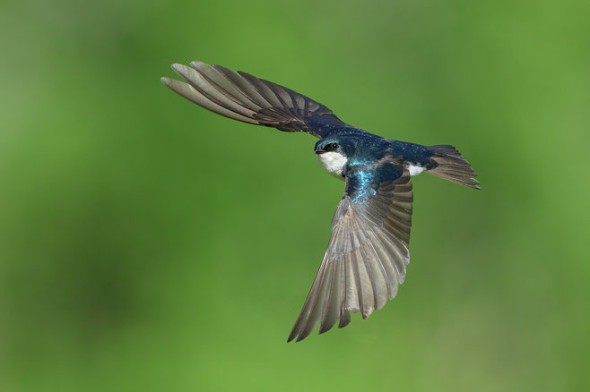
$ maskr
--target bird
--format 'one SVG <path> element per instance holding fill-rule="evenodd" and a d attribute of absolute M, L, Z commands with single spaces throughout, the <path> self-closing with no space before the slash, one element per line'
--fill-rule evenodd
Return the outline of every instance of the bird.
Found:
<path fill-rule="evenodd" d="M 326 106 L 290 89 L 241 71 L 237 72 L 222 66 L 193 61 L 190 65 L 174 64 L 170 66 L 183 80 L 162 77 L 161 82 L 180 96 L 212 112 L 241 122 L 275 128 L 281 131 L 307 133 L 319 139 L 315 144 L 314 151 L 324 168 L 332 175 L 344 181 L 344 193 L 332 219 L 330 239 L 319 269 L 300 313 L 286 341 L 300 341 L 309 336 L 319 322 L 319 334 L 332 329 L 337 322 L 340 329 L 351 322 L 351 313 L 361 313 L 364 320 L 396 296 L 399 287 L 404 281 L 410 258 L 409 246 L 413 204 L 413 188 L 411 178 L 424 172 L 475 189 L 480 189 L 475 172 L 457 149 L 450 145 L 427 146 L 396 140 L 390 140 L 345 123 Z"/>

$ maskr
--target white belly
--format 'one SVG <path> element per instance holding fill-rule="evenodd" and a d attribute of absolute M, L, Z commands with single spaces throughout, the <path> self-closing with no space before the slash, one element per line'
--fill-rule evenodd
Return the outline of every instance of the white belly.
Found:
<path fill-rule="evenodd" d="M 319 160 L 325 169 L 332 174 L 339 176 L 342 176 L 343 171 L 346 164 L 347 160 L 345 156 L 337 152 L 328 152 L 318 155 Z"/>
<path fill-rule="evenodd" d="M 414 165 L 410 164 L 409 166 L 408 164 L 408 168 L 410 176 L 414 176 L 418 175 L 424 171 L 425 169 L 425 168 L 419 165 Z"/>

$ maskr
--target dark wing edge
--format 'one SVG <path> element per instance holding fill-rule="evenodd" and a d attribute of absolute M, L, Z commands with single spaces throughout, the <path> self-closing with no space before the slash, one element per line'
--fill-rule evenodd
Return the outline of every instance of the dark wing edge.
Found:
<path fill-rule="evenodd" d="M 187 82 L 162 77 L 161 81 L 174 92 L 188 100 L 208 110 L 229 118 L 247 123 L 272 127 L 289 132 L 303 131 L 321 138 L 328 132 L 321 129 L 336 125 L 347 126 L 337 118 L 329 108 L 311 99 L 289 89 L 243 72 L 237 72 L 218 65 L 210 65 L 202 62 L 194 61 L 188 66 L 174 63 L 171 68 Z"/>
<path fill-rule="evenodd" d="M 316 277 L 300 314 L 288 338 L 288 343 L 294 339 L 298 342 L 306 338 L 312 331 L 317 323 L 321 323 L 320 334 L 330 330 L 339 319 L 339 329 L 350 323 L 350 312 L 360 312 L 365 319 L 376 310 L 381 309 L 389 299 L 393 299 L 404 280 L 407 266 L 409 262 L 409 243 L 411 223 L 413 193 L 409 175 L 406 170 L 399 178 L 381 183 L 375 195 L 367 203 L 355 203 L 349 194 L 345 194 L 336 211 L 333 219 L 331 239 Z"/>

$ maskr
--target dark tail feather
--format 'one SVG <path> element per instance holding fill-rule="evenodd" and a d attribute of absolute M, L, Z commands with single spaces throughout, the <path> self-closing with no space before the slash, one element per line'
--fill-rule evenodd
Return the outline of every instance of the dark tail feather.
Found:
<path fill-rule="evenodd" d="M 466 160 L 461 155 L 459 151 L 454 147 L 450 145 L 438 145 L 429 147 L 434 154 L 431 158 L 438 164 L 435 168 L 428 170 L 428 173 L 444 179 L 476 189 L 480 189 L 479 183 L 475 178 L 477 175 Z"/>

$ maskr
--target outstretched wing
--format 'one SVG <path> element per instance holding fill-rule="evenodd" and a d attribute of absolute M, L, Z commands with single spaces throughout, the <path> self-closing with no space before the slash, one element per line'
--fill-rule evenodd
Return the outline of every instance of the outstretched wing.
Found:
<path fill-rule="evenodd" d="M 399 286 L 404 280 L 406 268 L 409 262 L 409 245 L 413 196 L 409 173 L 396 163 L 388 163 L 376 169 L 362 168 L 347 174 L 345 193 L 335 213 L 332 224 L 332 235 L 321 265 L 301 312 L 288 339 L 300 341 L 309 335 L 317 323 L 321 322 L 320 333 L 328 331 L 339 320 L 339 327 L 345 327 L 350 321 L 350 312 L 360 312 L 365 319 L 375 310 L 382 308 L 387 300 L 395 297 Z"/>
<path fill-rule="evenodd" d="M 337 118 L 329 108 L 313 100 L 291 90 L 271 82 L 260 79 L 243 72 L 236 72 L 218 65 L 210 65 L 195 61 L 188 66 L 177 64 L 172 65 L 172 69 L 185 79 L 187 83 L 165 77 L 161 78 L 162 82 L 176 93 L 204 108 L 229 118 L 248 123 L 273 127 L 283 131 L 292 132 L 302 131 L 320 138 L 324 137 L 335 129 L 344 128 L 352 128 Z"/>

